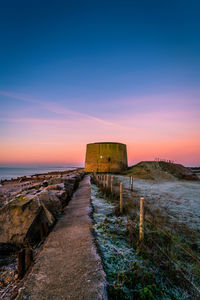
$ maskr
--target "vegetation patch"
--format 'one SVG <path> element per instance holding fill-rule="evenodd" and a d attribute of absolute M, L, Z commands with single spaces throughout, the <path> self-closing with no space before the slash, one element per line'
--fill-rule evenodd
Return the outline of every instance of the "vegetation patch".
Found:
<path fill-rule="evenodd" d="M 143 161 L 129 168 L 122 174 L 132 176 L 136 178 L 154 180 L 174 180 L 178 179 L 191 180 L 198 181 L 199 179 L 197 175 L 195 174 L 190 170 L 182 165 L 173 163 L 172 162 L 156 161 Z"/>
<path fill-rule="evenodd" d="M 165 267 L 161 268 L 154 261 L 155 257 L 151 258 L 152 253 L 145 247 L 138 245 L 135 233 L 138 229 L 137 215 L 132 219 L 127 216 L 115 216 L 116 206 L 116 201 L 112 202 L 104 198 L 96 185 L 92 185 L 92 192 L 91 196 L 93 209 L 94 228 L 97 244 L 102 256 L 105 271 L 107 276 L 108 286 L 108 293 L 109 299 L 183 299 L 192 299 L 190 295 L 181 287 L 176 285 L 176 281 L 174 284 L 166 277 L 170 274 L 165 273 Z M 164 239 L 163 243 L 168 243 Z"/>

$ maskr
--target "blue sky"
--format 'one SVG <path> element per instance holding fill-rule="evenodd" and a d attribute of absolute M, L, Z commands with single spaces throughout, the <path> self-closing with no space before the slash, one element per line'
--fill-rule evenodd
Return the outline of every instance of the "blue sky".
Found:
<path fill-rule="evenodd" d="M 0 57 L 0 137 L 2 136 L 4 150 L 11 146 L 21 151 L 13 140 L 18 139 L 23 144 L 28 136 L 32 135 L 36 146 L 38 142 L 36 134 L 26 126 L 26 121 L 38 122 L 42 120 L 62 121 L 63 117 L 69 121 L 73 119 L 76 113 L 77 123 L 79 115 L 89 116 L 91 122 L 83 127 L 86 133 L 90 127 L 96 128 L 96 132 L 85 134 L 81 148 L 83 154 L 78 156 L 80 161 L 84 160 L 85 143 L 95 140 L 104 139 L 105 128 L 98 127 L 93 118 L 98 118 L 105 122 L 112 122 L 121 126 L 137 127 L 136 123 L 132 124 L 131 120 L 146 120 L 147 114 L 154 115 L 153 119 L 158 121 L 149 128 L 147 123 L 146 131 L 150 131 L 150 136 L 155 138 L 158 147 L 161 135 L 167 139 L 172 135 L 173 120 L 176 120 L 175 128 L 176 134 L 172 142 L 179 136 L 177 140 L 177 150 L 184 141 L 188 141 L 184 147 L 190 147 L 190 131 L 195 132 L 192 136 L 192 149 L 194 149 L 195 161 L 189 159 L 192 153 L 185 153 L 182 158 L 184 163 L 195 164 L 199 162 L 198 152 L 200 146 L 194 142 L 198 137 L 199 126 L 198 117 L 200 110 L 200 93 L 199 89 L 200 75 L 200 1 L 191 1 L 5 1 L 1 3 L 0 16 L 0 34 L 1 38 Z M 108 130 L 109 134 L 105 135 L 105 140 L 117 139 L 130 145 L 130 149 L 139 146 L 134 144 L 130 134 L 120 131 L 118 136 L 118 127 Z M 152 149 L 151 155 L 139 156 L 131 150 L 130 161 L 147 158 L 152 159 L 153 155 L 173 156 L 172 151 L 159 153 Z M 67 125 L 76 138 L 80 138 L 77 131 L 72 123 Z M 62 136 L 68 140 L 68 147 L 74 147 L 71 136 Z M 166 123 L 163 130 L 158 136 L 156 128 L 162 127 L 162 119 Z M 142 141 L 149 138 L 143 129 L 140 134 Z M 162 116 L 166 115 L 173 119 L 170 125 Z M 1 161 L 9 162 L 12 153 Z M 61 109 L 68 110 L 68 114 L 63 116 Z M 57 104 L 60 111 L 51 108 Z M 181 128 L 185 127 L 186 135 L 184 136 Z M 41 160 L 46 155 L 42 151 Z"/>

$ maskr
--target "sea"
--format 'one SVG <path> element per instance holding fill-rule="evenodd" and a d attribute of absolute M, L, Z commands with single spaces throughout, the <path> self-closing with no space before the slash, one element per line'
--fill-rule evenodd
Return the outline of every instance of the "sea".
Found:
<path fill-rule="evenodd" d="M 3 180 L 8 179 L 6 180 L 17 178 L 17 177 L 28 176 L 32 175 L 45 173 L 57 171 L 63 171 L 72 170 L 78 168 L 78 166 L 36 166 L 32 167 L 0 167 L 0 180 Z"/>

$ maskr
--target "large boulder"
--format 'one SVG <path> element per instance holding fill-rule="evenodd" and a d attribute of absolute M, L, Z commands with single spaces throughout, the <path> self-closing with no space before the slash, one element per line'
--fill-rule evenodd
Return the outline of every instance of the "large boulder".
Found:
<path fill-rule="evenodd" d="M 56 193 L 56 195 L 59 199 L 61 201 L 62 207 L 66 206 L 70 199 L 68 192 L 65 190 L 59 190 L 55 191 L 52 191 Z"/>
<path fill-rule="evenodd" d="M 9 243 L 22 244 L 28 239 L 37 238 L 40 233 L 40 224 L 47 224 L 49 228 L 54 222 L 54 218 L 50 211 L 46 208 L 44 204 L 39 201 L 38 196 L 31 195 L 27 196 L 22 196 L 18 197 L 14 200 L 10 202 L 6 205 L 0 210 L 0 243 Z M 34 225 L 39 224 L 36 226 Z"/>
<path fill-rule="evenodd" d="M 56 184 L 48 185 L 46 188 L 46 190 L 62 190 L 66 187 L 64 187 L 64 183 L 59 183 L 61 184 Z"/>
<path fill-rule="evenodd" d="M 38 199 L 40 202 L 40 204 L 43 204 L 52 214 L 55 217 L 59 216 L 62 212 L 62 204 L 60 200 L 53 191 L 49 190 L 45 190 L 37 194 Z M 60 192 L 59 190 L 58 192 Z"/>

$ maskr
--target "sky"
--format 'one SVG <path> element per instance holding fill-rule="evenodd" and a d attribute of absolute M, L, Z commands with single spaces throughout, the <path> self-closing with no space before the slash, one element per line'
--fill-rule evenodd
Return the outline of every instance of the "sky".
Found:
<path fill-rule="evenodd" d="M 0 2 L 0 166 L 9 165 L 36 164 L 60 165 L 64 164 L 77 165 L 84 165 L 86 144 L 94 142 L 119 142 L 127 144 L 129 166 L 144 160 L 153 160 L 158 157 L 171 160 L 189 166 L 200 166 L 200 20 L 199 15 L 200 1 L 171 0 L 165 1 L 144 0 L 58 1 L 33 1 L 9 0 Z"/>

